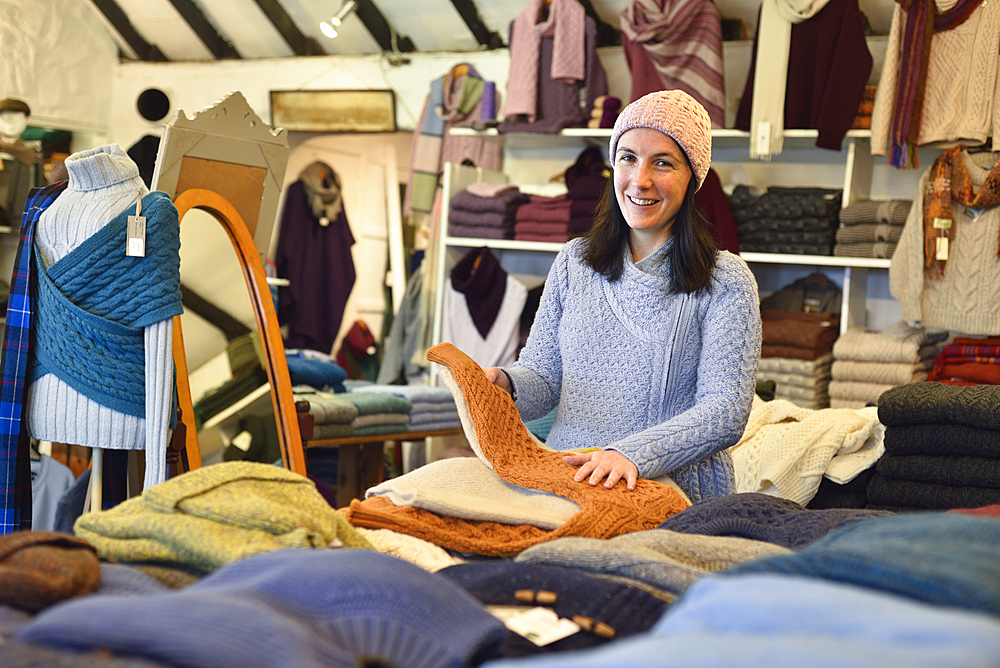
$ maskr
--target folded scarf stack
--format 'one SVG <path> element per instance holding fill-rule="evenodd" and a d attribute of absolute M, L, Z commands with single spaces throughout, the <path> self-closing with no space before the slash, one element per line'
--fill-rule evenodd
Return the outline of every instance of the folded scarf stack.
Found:
<path fill-rule="evenodd" d="M 980 338 L 956 337 L 949 345 L 945 346 L 934 360 L 933 366 L 928 375 L 928 380 L 954 385 L 977 385 L 981 384 L 996 385 L 1000 384 L 1000 337 Z"/>
<path fill-rule="evenodd" d="M 750 205 L 734 211 L 741 251 L 831 256 L 841 201 L 841 191 L 832 189 L 771 187 Z"/>
<path fill-rule="evenodd" d="M 775 385 L 774 398 L 787 400 L 802 408 L 819 409 L 828 407 L 829 403 L 828 387 L 830 379 L 830 370 L 833 357 L 831 352 L 812 360 L 777 357 L 762 357 L 759 363 L 757 377 L 758 381 L 773 381 Z"/>
<path fill-rule="evenodd" d="M 419 385 L 358 384 L 351 387 L 351 393 L 369 392 L 380 393 L 402 398 L 410 402 L 411 406 L 406 427 L 411 431 L 431 431 L 461 428 L 459 414 L 453 397 L 449 388 Z"/>
<path fill-rule="evenodd" d="M 853 328 L 839 337 L 833 348 L 834 361 L 831 369 L 832 379 L 829 385 L 830 407 L 859 408 L 877 403 L 881 394 L 894 387 L 925 380 L 934 358 L 939 353 L 939 344 L 947 338 L 948 332 L 934 332 L 899 321 L 883 332 L 870 332 Z"/>
<path fill-rule="evenodd" d="M 958 387 L 934 382 L 919 382 L 887 391 L 879 399 L 879 419 L 886 427 L 884 446 L 887 453 L 876 463 L 876 472 L 867 488 L 868 506 L 898 510 L 972 508 L 1000 503 L 1000 388 L 993 386 Z"/>
<path fill-rule="evenodd" d="M 882 201 L 864 200 L 852 203 L 842 208 L 839 214 L 840 225 L 835 235 L 834 255 L 844 257 L 891 258 L 901 235 L 912 201 L 908 200 L 892 200 Z"/>
<path fill-rule="evenodd" d="M 513 239 L 514 225 L 514 214 L 518 207 L 527 201 L 527 196 L 520 192 L 517 187 L 507 184 L 493 184 L 477 182 L 451 196 L 448 217 L 448 235 L 454 237 L 465 237 L 495 239 Z"/>

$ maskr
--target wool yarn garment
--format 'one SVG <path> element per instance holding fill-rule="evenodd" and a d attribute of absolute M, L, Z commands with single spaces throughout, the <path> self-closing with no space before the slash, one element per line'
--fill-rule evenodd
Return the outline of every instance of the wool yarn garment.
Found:
<path fill-rule="evenodd" d="M 464 559 L 454 556 L 444 549 L 428 541 L 387 529 L 366 529 L 360 527 L 356 529 L 359 534 L 371 543 L 375 550 L 381 553 L 407 561 L 429 572 L 436 572 L 442 569 L 459 564 L 466 563 Z"/>
<path fill-rule="evenodd" d="M 925 455 L 955 457 L 980 457 L 989 459 L 1000 460 L 1000 431 L 980 429 L 956 424 L 920 424 L 916 425 L 895 425 L 886 429 L 884 444 L 886 452 L 895 455 Z"/>
<path fill-rule="evenodd" d="M 732 536 L 764 541 L 792 549 L 801 548 L 821 538 L 833 530 L 850 523 L 891 514 L 883 511 L 848 509 L 809 510 L 795 502 L 760 493 L 743 493 L 702 501 L 666 520 L 659 528 L 684 533 L 718 536 Z"/>
<path fill-rule="evenodd" d="M 454 583 L 394 557 L 358 550 L 304 550 L 290 549 L 249 557 L 224 568 L 181 591 L 149 596 L 117 597 L 93 596 L 55 608 L 34 618 L 20 633 L 20 640 L 78 649 L 109 648 L 115 652 L 193 668 L 353 668 L 360 665 L 406 666 L 410 668 L 460 668 L 477 664 L 493 655 L 506 633 L 502 623 L 483 609 L 471 595 Z"/>
<path fill-rule="evenodd" d="M 443 569 L 439 574 L 461 586 L 483 604 L 490 606 L 517 606 L 525 604 L 515 596 L 518 591 L 546 591 L 555 595 L 555 601 L 546 604 L 561 618 L 573 620 L 576 616 L 586 617 L 593 625 L 602 624 L 611 629 L 615 640 L 647 632 L 662 615 L 668 603 L 639 588 L 583 572 L 578 569 L 504 561 L 489 563 L 468 563 Z M 607 643 L 611 638 L 598 635 L 591 629 L 585 629 L 541 648 L 517 633 L 508 633 L 500 656 L 508 657 L 561 652 L 593 647 Z"/>
<path fill-rule="evenodd" d="M 339 546 L 370 548 L 369 544 L 330 507 L 307 478 L 276 466 L 254 462 L 232 461 L 196 469 L 171 479 L 109 510 L 81 515 L 74 525 L 75 534 L 93 544 L 102 559 L 124 562 L 162 562 L 188 565 L 206 572 L 253 554 L 289 547 L 316 548 Z"/>
<path fill-rule="evenodd" d="M 569 652 L 517 660 L 488 661 L 481 668 L 604 668 L 626 664 L 631 668 L 660 668 L 665 665 L 692 665 L 701 668 L 798 668 L 805 665 L 814 668 L 883 668 L 888 665 L 933 668 L 944 666 L 993 666 L 1000 649 L 1000 622 L 991 616 L 925 604 L 844 584 L 777 575 L 750 575 L 738 577 L 705 577 L 690 587 L 679 602 L 672 606 L 649 633 L 583 652 Z"/>
<path fill-rule="evenodd" d="M 0 604 L 34 613 L 62 600 L 94 592 L 100 584 L 100 567 L 94 548 L 84 540 L 65 534 L 47 531 L 27 531 L 0 536 Z"/>
<path fill-rule="evenodd" d="M 873 332 L 857 329 L 850 329 L 841 335 L 834 344 L 833 353 L 835 359 L 885 363 L 917 363 L 935 356 L 938 351 L 938 344 L 947 338 L 948 331 L 930 331 L 924 327 L 911 325 L 902 320 L 880 332 Z"/>
<path fill-rule="evenodd" d="M 887 479 L 880 475 L 875 475 L 867 487 L 867 507 L 874 508 L 917 510 L 945 510 L 954 508 L 977 507 L 991 504 L 1000 503 L 1000 489 L 979 487 L 966 484 L 960 486 L 904 480 Z"/>
<path fill-rule="evenodd" d="M 549 492 L 578 503 L 580 510 L 555 530 L 550 531 L 524 525 L 513 526 L 490 521 L 469 521 L 442 517 L 413 507 L 396 507 L 386 499 L 352 500 L 350 507 L 341 511 L 351 524 L 373 528 L 389 528 L 426 539 L 452 550 L 498 556 L 513 556 L 531 545 L 563 536 L 609 537 L 655 527 L 667 517 L 687 507 L 688 503 L 674 488 L 642 478 L 631 492 L 622 483 L 609 490 L 573 480 L 574 468 L 562 460 L 562 454 L 543 447 L 525 427 L 508 393 L 487 380 L 481 368 L 469 357 L 449 343 L 441 343 L 428 350 L 427 358 L 446 367 L 441 373 L 447 383 L 450 374 L 454 382 L 453 392 L 467 437 L 481 456 L 502 479 L 521 487 Z"/>
<path fill-rule="evenodd" d="M 440 515 L 468 520 L 491 521 L 513 525 L 529 525 L 548 530 L 555 530 L 581 510 L 579 504 L 551 493 L 520 487 L 501 478 L 477 457 L 458 457 L 443 459 L 429 463 L 401 476 L 386 481 L 367 490 L 364 498 L 384 497 L 397 506 L 408 506 L 418 508 Z"/>
<path fill-rule="evenodd" d="M 921 455 L 899 456 L 888 452 L 877 461 L 876 468 L 880 477 L 892 480 L 902 480 L 956 486 L 970 486 L 1000 490 L 1000 459 L 992 459 L 946 455 L 938 456 L 925 456 Z"/>
<path fill-rule="evenodd" d="M 878 419 L 887 426 L 930 424 L 953 424 L 1000 432 L 1000 386 L 975 386 L 961 387 L 932 382 L 920 382 L 894 388 L 879 396 Z"/>
<path fill-rule="evenodd" d="M 1000 550 L 1000 523 L 993 519 L 953 514 L 924 512 L 867 520 L 846 526 L 793 554 L 767 558 L 735 566 L 725 574 L 766 573 L 794 574 L 842 582 L 895 594 L 938 605 L 956 607 L 998 615 L 1000 611 L 1000 570 L 997 566 L 996 556 Z"/>
<path fill-rule="evenodd" d="M 143 659 L 124 657 L 118 658 L 108 656 L 106 651 L 80 652 L 50 648 L 31 643 L 5 638 L 5 642 L 0 645 L 0 664 L 7 668 L 170 668 L 164 664 Z"/>
<path fill-rule="evenodd" d="M 770 556 L 790 554 L 789 549 L 768 542 L 732 537 L 708 536 L 682 533 L 661 529 L 653 529 L 605 539 L 570 537 L 548 541 L 527 549 L 515 557 L 515 561 L 541 565 L 570 567 L 588 572 L 629 577 L 674 594 L 680 593 L 701 577 L 728 569 L 740 563 Z"/>
<path fill-rule="evenodd" d="M 884 430 L 877 418 L 875 407 L 860 410 L 842 409 L 809 410 L 780 399 L 768 402 L 756 399 L 744 435 L 731 450 L 736 472 L 737 492 L 763 492 L 768 490 L 805 506 L 815 493 L 824 474 L 845 483 L 861 471 L 872 466 L 884 450 L 882 444 Z"/>

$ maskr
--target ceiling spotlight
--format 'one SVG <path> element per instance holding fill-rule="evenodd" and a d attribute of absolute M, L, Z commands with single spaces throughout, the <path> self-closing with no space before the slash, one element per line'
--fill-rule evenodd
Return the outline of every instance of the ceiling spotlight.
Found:
<path fill-rule="evenodd" d="M 345 0 L 341 7 L 329 22 L 321 22 L 320 27 L 323 34 L 332 39 L 337 37 L 338 34 L 336 28 L 340 27 L 343 21 L 349 13 L 356 10 L 357 6 L 356 0 Z"/>

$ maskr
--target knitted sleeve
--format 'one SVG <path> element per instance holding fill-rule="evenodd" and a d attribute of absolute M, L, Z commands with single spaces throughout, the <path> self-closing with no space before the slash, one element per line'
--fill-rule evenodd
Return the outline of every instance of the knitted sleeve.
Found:
<path fill-rule="evenodd" d="M 655 478 L 700 461 L 737 443 L 743 433 L 752 403 L 760 354 L 762 334 L 757 285 L 752 273 L 743 261 L 728 253 L 720 253 L 712 292 L 701 311 L 701 353 L 690 359 L 683 355 L 674 363 L 682 365 L 696 364 L 698 369 L 694 403 L 691 407 L 666 421 L 610 444 L 607 448 L 619 451 L 636 464 L 641 478 Z"/>
<path fill-rule="evenodd" d="M 914 199 L 896 249 L 893 254 L 889 271 L 889 285 L 892 296 L 900 303 L 903 319 L 907 321 L 923 321 L 922 298 L 924 284 L 923 255 L 924 251 L 923 228 L 923 194 L 927 186 L 929 172 L 928 168 L 921 177 L 916 191 L 917 195 Z"/>
<path fill-rule="evenodd" d="M 563 309 L 563 297 L 568 284 L 569 248 L 576 243 L 572 242 L 559 252 L 550 268 L 536 314 L 526 343 L 520 354 L 518 361 L 510 368 L 505 368 L 513 382 L 517 397 L 516 406 L 523 420 L 527 421 L 543 417 L 558 404 L 562 379 L 562 360 L 559 341 L 559 330 Z"/>

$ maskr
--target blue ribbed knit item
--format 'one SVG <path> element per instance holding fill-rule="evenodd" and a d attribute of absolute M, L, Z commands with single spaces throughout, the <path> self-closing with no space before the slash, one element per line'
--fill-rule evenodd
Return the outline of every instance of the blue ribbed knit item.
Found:
<path fill-rule="evenodd" d="M 46 316 L 37 320 L 32 380 L 51 372 L 89 399 L 125 414 L 145 418 L 145 368 L 144 327 L 182 313 L 179 272 L 179 225 L 176 209 L 165 192 L 151 192 L 142 199 L 142 214 L 147 217 L 146 238 L 148 254 L 141 258 L 124 256 L 128 216 L 134 214 L 134 208 L 126 210 L 45 271 L 36 253 L 35 269 L 38 273 L 38 310 Z"/>
<path fill-rule="evenodd" d="M 288 549 L 251 556 L 224 567 L 181 591 L 145 596 L 87 596 L 45 610 L 23 628 L 18 639 L 54 646 L 81 649 L 108 648 L 119 654 L 137 656 L 187 668 L 357 668 L 360 657 L 379 658 L 382 665 L 410 668 L 465 668 L 495 655 L 506 632 L 501 622 L 485 611 L 472 596 L 453 582 L 397 558 L 365 550 L 310 550 Z"/>

